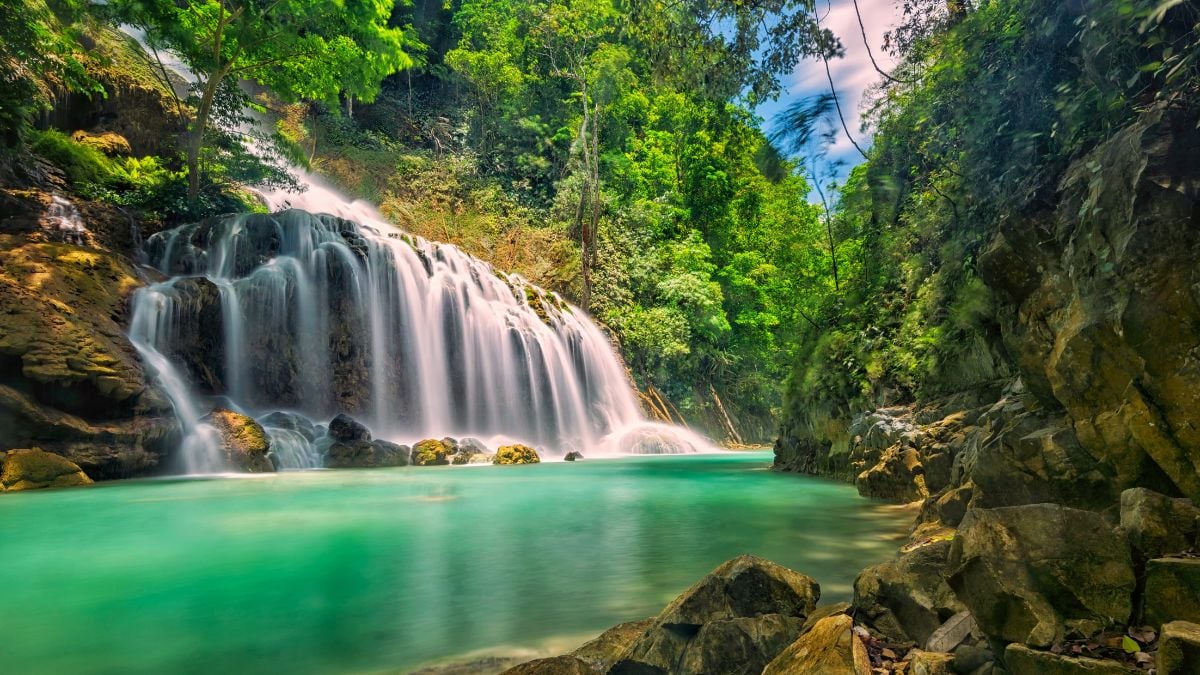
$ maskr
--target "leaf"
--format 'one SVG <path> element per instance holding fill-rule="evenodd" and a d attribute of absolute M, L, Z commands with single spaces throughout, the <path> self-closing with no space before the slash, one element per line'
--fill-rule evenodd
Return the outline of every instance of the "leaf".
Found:
<path fill-rule="evenodd" d="M 1125 652 L 1129 654 L 1134 654 L 1140 651 L 1140 646 L 1136 640 L 1128 636 L 1124 636 L 1122 640 L 1122 647 Z"/>

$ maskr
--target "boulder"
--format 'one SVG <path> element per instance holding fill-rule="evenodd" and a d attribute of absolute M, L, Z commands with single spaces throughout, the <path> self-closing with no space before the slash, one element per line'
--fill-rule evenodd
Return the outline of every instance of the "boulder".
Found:
<path fill-rule="evenodd" d="M 564 457 L 564 461 L 572 462 L 584 459 L 582 453 L 575 451 L 569 451 Z"/>
<path fill-rule="evenodd" d="M 689 643 L 676 670 L 681 675 L 759 675 L 765 666 L 799 636 L 803 620 L 793 616 L 769 614 L 756 617 L 741 617 L 728 620 L 714 621 L 704 624 Z"/>
<path fill-rule="evenodd" d="M 345 443 L 359 441 L 369 441 L 373 438 L 367 427 L 345 414 L 339 414 L 329 422 L 327 433 L 331 439 Z"/>
<path fill-rule="evenodd" d="M 984 668 L 989 667 L 995 660 L 994 652 L 985 645 L 969 644 L 961 644 L 953 650 L 951 668 L 955 673 L 964 674 L 973 674 Z"/>
<path fill-rule="evenodd" d="M 1159 558 L 1150 560 L 1146 563 L 1143 615 L 1145 623 L 1156 626 L 1168 622 L 1177 620 L 1200 623 L 1200 558 Z"/>
<path fill-rule="evenodd" d="M 586 643 L 574 651 L 571 655 L 586 662 L 600 672 L 607 672 L 631 646 L 633 642 L 652 626 L 654 619 L 650 618 L 642 620 L 620 624 L 609 629 L 596 638 Z"/>
<path fill-rule="evenodd" d="M 750 555 L 742 555 L 723 564 L 684 592 L 669 604 L 658 617 L 657 624 L 699 627 L 709 621 L 772 614 L 805 617 L 813 611 L 820 596 L 819 585 L 811 578 L 772 562 Z"/>
<path fill-rule="evenodd" d="M 35 489 L 88 485 L 93 482 L 77 465 L 63 457 L 36 448 L 10 450 L 0 459 L 3 463 L 0 472 L 0 487 L 6 491 L 17 491 Z"/>
<path fill-rule="evenodd" d="M 1156 659 L 1157 675 L 1193 675 L 1200 671 L 1200 624 L 1183 621 L 1172 621 L 1162 626 Z"/>
<path fill-rule="evenodd" d="M 1006 642 L 1019 642 L 1045 648 L 1068 637 L 1086 637 L 1108 627 L 1123 626 L 1131 614 L 1135 579 L 1129 549 L 1114 543 L 1114 532 L 1100 514 L 1049 504 L 1042 504 L 988 509 L 972 509 L 967 513 L 950 548 L 947 582 L 989 638 Z"/>
<path fill-rule="evenodd" d="M 894 503 L 908 503 L 926 498 L 929 494 L 925 481 L 925 471 L 921 461 L 920 453 L 914 448 L 896 444 L 885 449 L 875 465 L 859 474 L 855 482 L 861 495 Z"/>
<path fill-rule="evenodd" d="M 450 461 L 451 448 L 446 445 L 443 440 L 427 439 L 418 442 L 413 446 L 412 455 L 413 465 L 418 466 L 449 465 Z"/>
<path fill-rule="evenodd" d="M 906 655 L 907 665 L 906 675 L 952 675 L 953 655 L 947 653 L 926 651 L 918 649 L 913 649 Z"/>
<path fill-rule="evenodd" d="M 841 614 L 853 614 L 853 608 L 851 604 L 847 602 L 840 602 L 829 605 L 825 605 L 817 607 L 810 613 L 807 616 L 801 630 L 801 634 L 806 633 L 819 621 L 830 616 Z"/>
<path fill-rule="evenodd" d="M 597 670 L 582 660 L 570 655 L 564 655 L 555 657 L 540 659 L 518 665 L 502 672 L 502 675 L 600 675 L 601 671 Z"/>
<path fill-rule="evenodd" d="M 307 418 L 299 414 L 277 411 L 262 417 L 257 421 L 264 427 L 294 431 L 310 442 L 314 442 L 319 434 L 316 426 Z"/>
<path fill-rule="evenodd" d="M 493 464 L 500 465 L 533 464 L 540 462 L 540 457 L 534 449 L 529 446 L 518 444 L 499 446 L 493 460 Z"/>
<path fill-rule="evenodd" d="M 1011 643 L 1005 651 L 1005 663 L 1009 672 L 1013 675 L 1131 675 L 1144 672 L 1112 660 L 1071 656 L 1036 650 L 1020 643 Z"/>
<path fill-rule="evenodd" d="M 770 562 L 746 554 L 725 563 L 673 600 L 646 630 L 635 638 L 611 670 L 610 674 L 663 673 L 727 674 L 757 673 L 799 635 L 806 615 L 812 612 L 819 595 L 819 587 L 811 578 Z"/>
<path fill-rule="evenodd" d="M 409 466 L 412 454 L 409 447 L 380 440 L 368 441 L 359 441 L 335 443 L 329 447 L 326 456 L 326 467 L 331 468 L 367 468 Z"/>
<path fill-rule="evenodd" d="M 1120 500 L 1120 525 L 1131 545 L 1143 559 L 1156 558 L 1185 551 L 1194 546 L 1200 522 L 1200 511 L 1188 499 L 1174 499 L 1146 488 L 1132 488 L 1122 492 Z"/>
<path fill-rule="evenodd" d="M 251 417 L 227 409 L 217 408 L 201 420 L 216 429 L 221 442 L 221 446 L 226 463 L 230 468 L 251 473 L 262 472 L 274 472 L 275 468 L 268 456 L 270 449 L 270 441 L 262 426 Z"/>
<path fill-rule="evenodd" d="M 949 539 L 930 542 L 903 553 L 893 560 L 863 570 L 855 580 L 853 605 L 859 619 L 892 641 L 926 644 L 932 634 L 948 620 L 966 609 L 945 580 L 947 561 L 951 546 Z"/>
<path fill-rule="evenodd" d="M 72 135 L 73 140 L 82 145 L 93 148 L 109 156 L 128 156 L 132 154 L 132 149 L 128 140 L 123 136 L 117 133 L 109 131 L 99 132 L 90 132 L 82 130 L 77 130 Z"/>
<path fill-rule="evenodd" d="M 483 458 L 491 458 L 488 454 L 488 449 L 477 439 L 468 437 L 456 442 L 456 451 L 453 453 L 452 464 L 459 465 L 486 463 Z M 443 439 L 444 442 L 450 439 Z"/>
<path fill-rule="evenodd" d="M 766 666 L 761 675 L 796 675 L 802 673 L 820 673 L 824 675 L 870 675 L 872 671 L 866 647 L 854 632 L 853 620 L 848 615 L 835 615 L 822 620 L 809 631 L 789 646 Z"/>

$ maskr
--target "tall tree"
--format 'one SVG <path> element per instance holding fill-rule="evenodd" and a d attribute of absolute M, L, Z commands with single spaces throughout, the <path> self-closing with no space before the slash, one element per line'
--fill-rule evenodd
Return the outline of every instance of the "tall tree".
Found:
<path fill-rule="evenodd" d="M 197 76 L 198 101 L 186 148 L 190 198 L 195 199 L 201 186 L 201 154 L 217 96 L 228 81 L 249 80 L 268 87 L 285 99 L 335 100 L 342 93 L 368 101 L 375 97 L 382 79 L 412 64 L 404 49 L 405 31 L 388 26 L 394 3 L 387 0 L 345 0 L 339 3 L 322 0 L 114 0 L 109 4 L 119 19 L 145 29 L 152 45 L 177 52 Z"/>

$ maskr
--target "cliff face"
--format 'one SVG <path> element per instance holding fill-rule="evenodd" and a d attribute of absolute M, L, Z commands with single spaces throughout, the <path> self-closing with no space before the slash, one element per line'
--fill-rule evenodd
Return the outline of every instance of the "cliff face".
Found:
<path fill-rule="evenodd" d="M 1189 500 L 1200 493 L 1200 277 L 1200 136 L 1194 112 L 1160 107 L 1147 112 L 1070 166 L 1059 185 L 1057 208 L 1001 224 L 987 239 L 976 268 L 998 300 L 1000 331 L 992 351 L 1004 355 L 1017 377 L 915 404 L 886 407 L 854 415 L 808 414 L 787 418 L 776 446 L 776 468 L 854 481 L 863 494 L 896 502 L 922 503 L 910 544 L 894 561 L 864 571 L 856 584 L 855 607 L 873 628 L 893 638 L 923 644 L 933 630 L 959 610 L 969 610 L 996 650 L 1011 642 L 1039 649 L 1141 621 L 1200 620 L 1200 615 L 1150 593 L 1178 566 L 1170 556 L 1195 547 L 1195 511 Z M 1145 544 L 1148 530 L 1175 539 Z"/>

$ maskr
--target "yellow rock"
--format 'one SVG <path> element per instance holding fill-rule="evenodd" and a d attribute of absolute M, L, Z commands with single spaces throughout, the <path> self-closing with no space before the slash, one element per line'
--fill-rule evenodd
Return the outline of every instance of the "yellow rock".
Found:
<path fill-rule="evenodd" d="M 3 468 L 0 472 L 0 485 L 7 491 L 86 485 L 93 482 L 77 465 L 61 456 L 36 448 L 12 450 L 3 459 Z"/>
<path fill-rule="evenodd" d="M 493 464 L 500 465 L 533 464 L 540 462 L 540 458 L 534 449 L 528 446 L 519 444 L 500 446 L 493 459 Z"/>
<path fill-rule="evenodd" d="M 810 631 L 802 636 L 768 664 L 762 675 L 871 675 L 870 662 L 865 645 L 853 632 L 853 619 L 845 614 L 828 617 L 816 623 Z"/>

